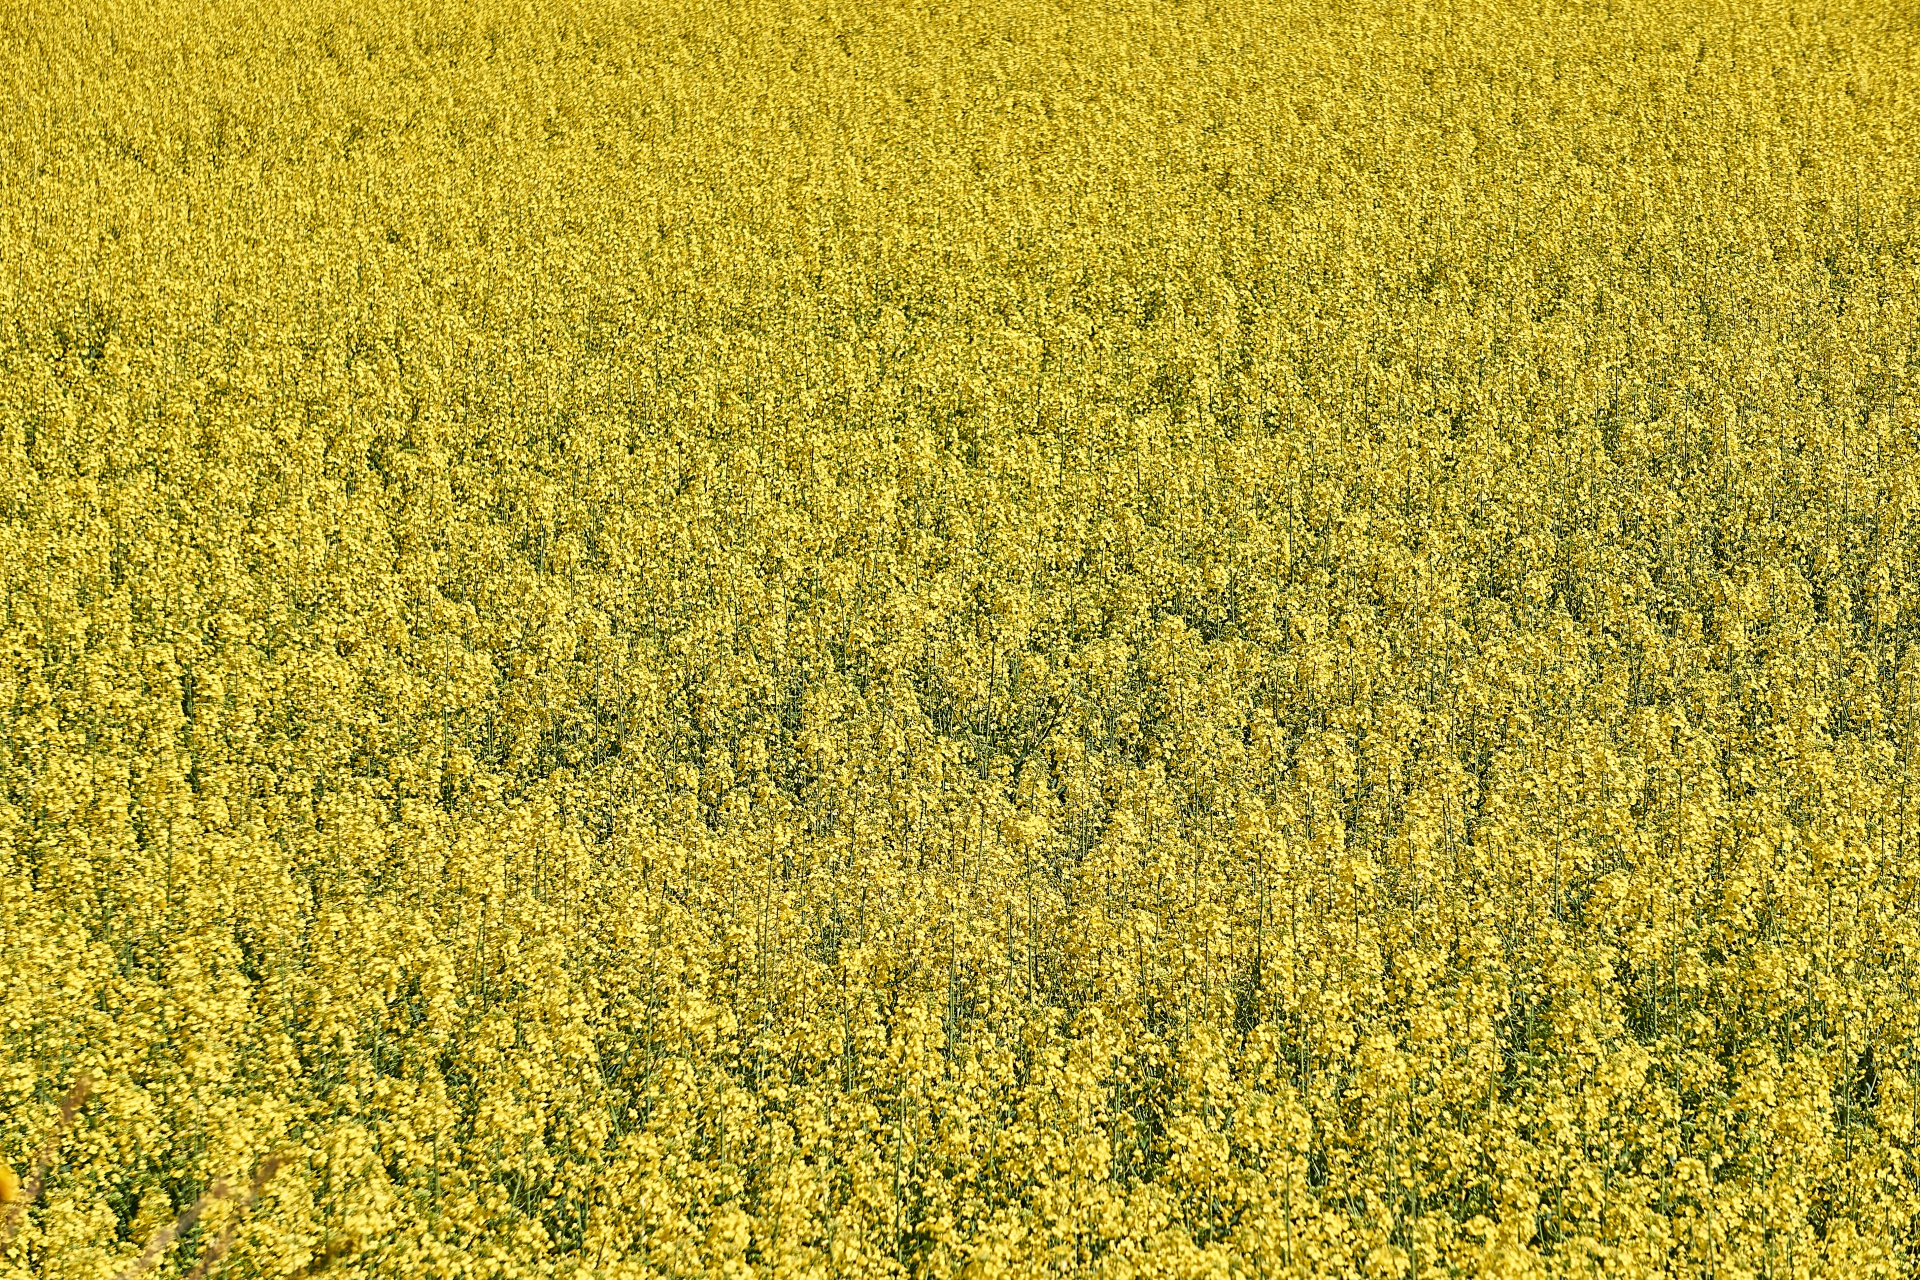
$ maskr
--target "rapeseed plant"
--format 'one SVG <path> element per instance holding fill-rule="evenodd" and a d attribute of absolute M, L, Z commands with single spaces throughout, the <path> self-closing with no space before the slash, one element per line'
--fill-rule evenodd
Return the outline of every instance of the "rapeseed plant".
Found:
<path fill-rule="evenodd" d="M 1916 562 L 1920 189 L 1913 25 L 1886 3 L 1183 5 L 523 5 L 21 3 L 0 19 L 0 1276 L 1895 1276 L 1920 1268 Z"/>

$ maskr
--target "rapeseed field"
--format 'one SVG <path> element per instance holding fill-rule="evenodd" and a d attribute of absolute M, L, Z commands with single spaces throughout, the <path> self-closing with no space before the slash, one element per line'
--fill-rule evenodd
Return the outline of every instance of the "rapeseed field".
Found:
<path fill-rule="evenodd" d="M 0 1277 L 966 1278 L 1913 1277 L 1920 1266 L 1920 16 L 1905 0 L 969 0 L 965 3 L 597 0 L 7 0 L 0 32 Z"/>

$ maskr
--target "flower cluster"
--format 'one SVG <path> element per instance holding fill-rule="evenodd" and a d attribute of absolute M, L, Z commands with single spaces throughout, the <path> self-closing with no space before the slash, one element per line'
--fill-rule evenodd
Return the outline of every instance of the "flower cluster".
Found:
<path fill-rule="evenodd" d="M 1920 28 L 1869 0 L 1046 3 L 507 3 L 23 0 L 0 30 L 0 650 L 0 1276 L 923 1277 L 1897 1276 L 1920 1269 L 1920 403 Z"/>

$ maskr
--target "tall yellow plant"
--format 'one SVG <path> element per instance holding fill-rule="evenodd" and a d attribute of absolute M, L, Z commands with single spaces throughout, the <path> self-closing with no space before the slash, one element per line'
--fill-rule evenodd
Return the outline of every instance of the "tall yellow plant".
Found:
<path fill-rule="evenodd" d="M 1917 178 L 1913 25 L 1886 3 L 1316 4 L 651 5 L 25 4 L 0 12 L 0 1158 L 0 1274 L 248 1276 L 1895 1276 L 1916 1270 L 1920 1064 L 1915 931 Z"/>

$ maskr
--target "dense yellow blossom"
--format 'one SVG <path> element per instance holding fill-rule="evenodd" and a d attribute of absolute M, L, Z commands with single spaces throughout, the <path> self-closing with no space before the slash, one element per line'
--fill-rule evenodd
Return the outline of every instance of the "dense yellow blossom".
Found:
<path fill-rule="evenodd" d="M 1893 0 L 1374 0 L 586 3 L 18 0 L 0 8 L 0 1146 L 7 1168 L 0 1276 L 967 1277 L 1903 1276 L 1920 1272 L 1920 525 L 1920 22 Z"/>

